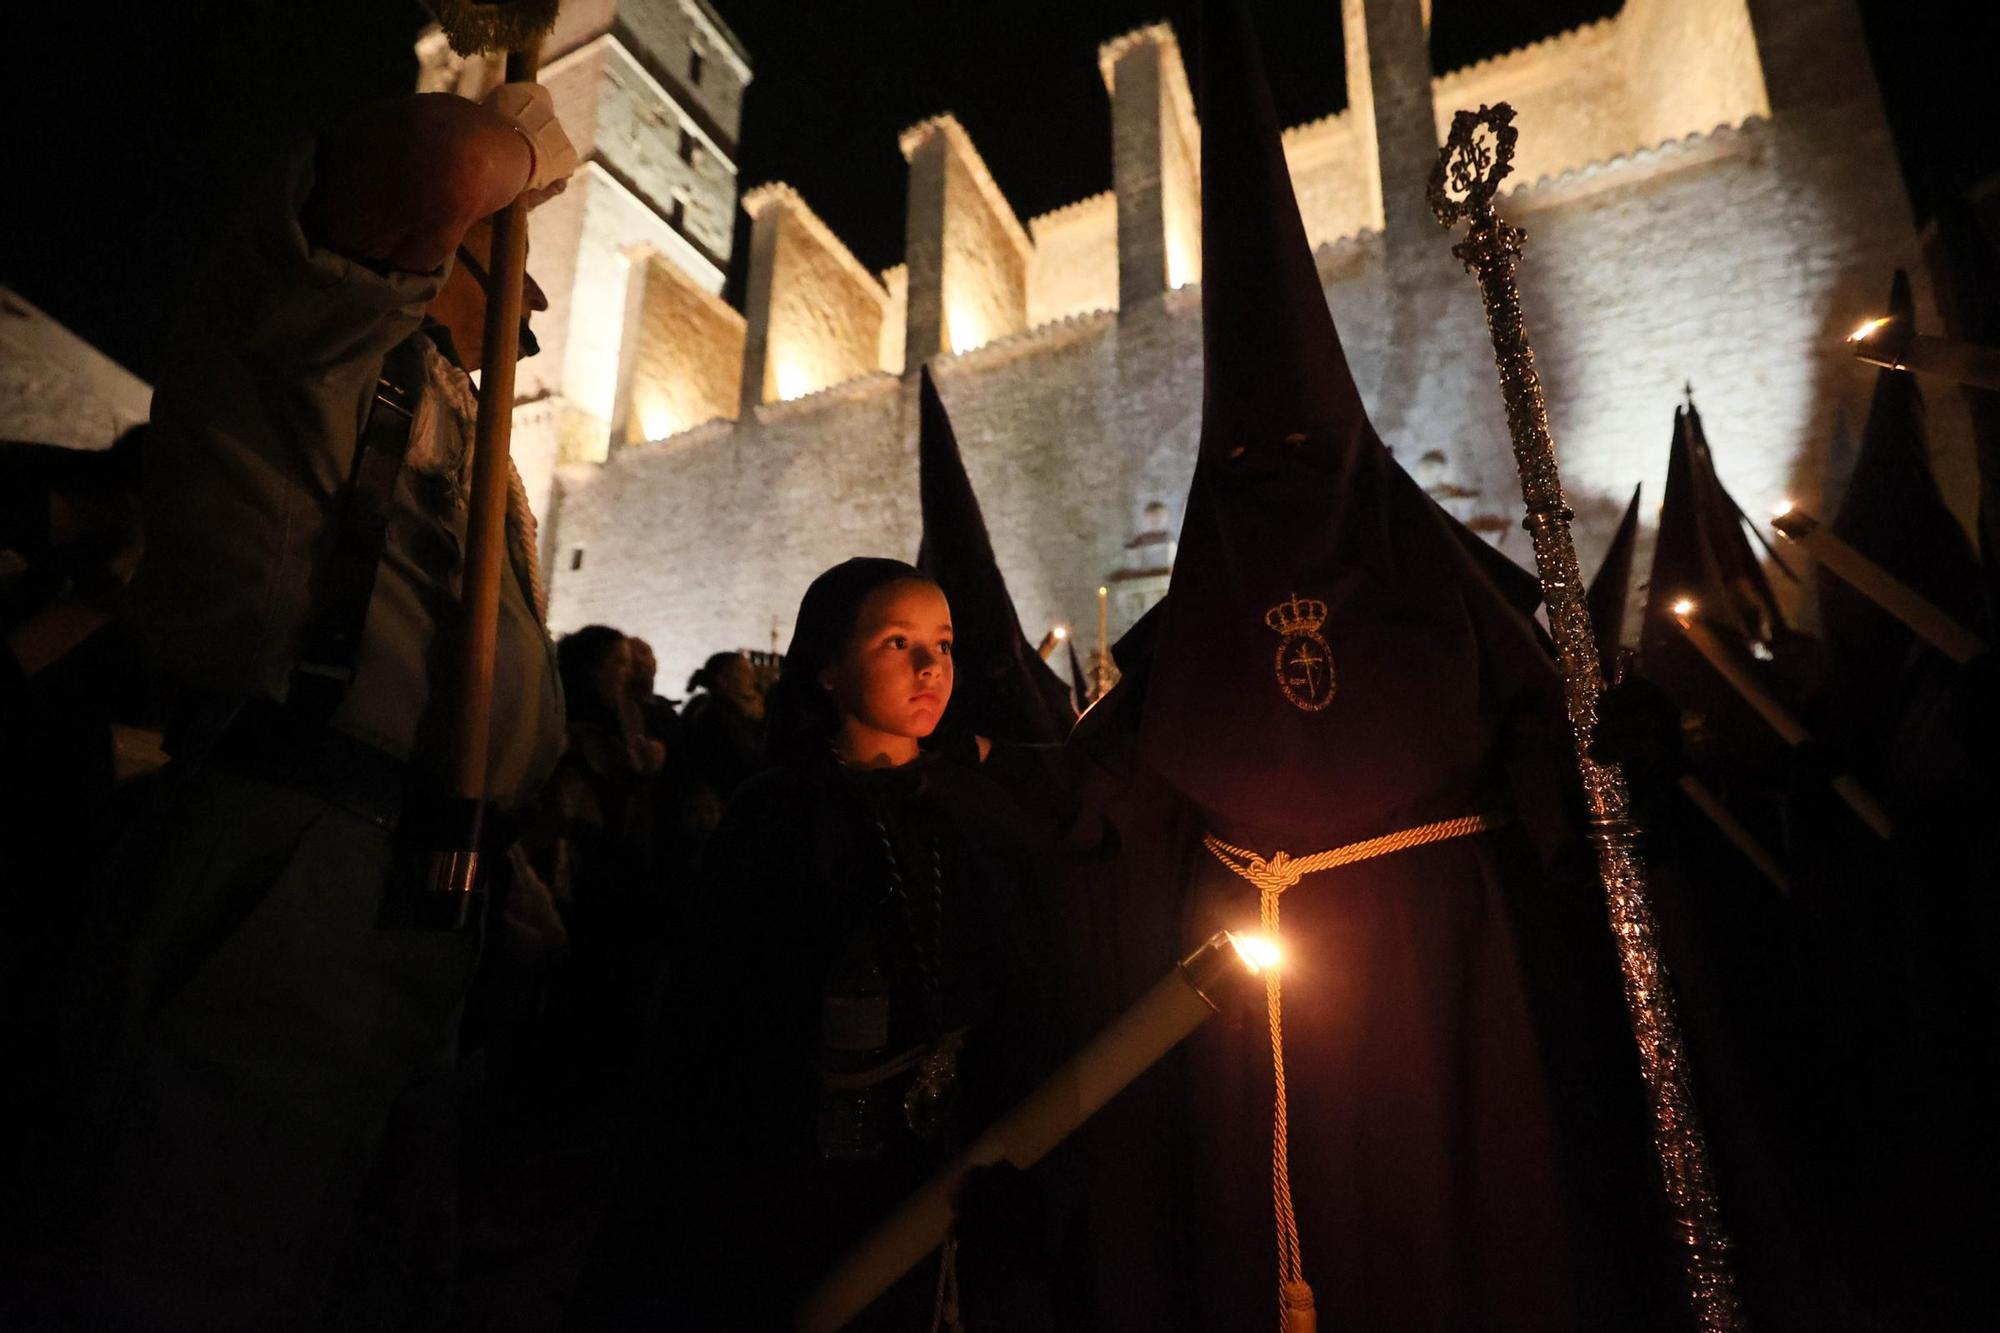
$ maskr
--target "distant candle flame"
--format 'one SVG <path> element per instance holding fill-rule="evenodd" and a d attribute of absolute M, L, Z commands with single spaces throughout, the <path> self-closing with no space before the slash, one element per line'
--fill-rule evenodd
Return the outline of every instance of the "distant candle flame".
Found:
<path fill-rule="evenodd" d="M 1229 932 L 1229 939 L 1246 966 L 1253 975 L 1279 967 L 1281 960 L 1281 949 L 1275 941 L 1264 935 Z"/>
<path fill-rule="evenodd" d="M 1865 341 L 1885 326 L 1891 322 L 1890 317 L 1878 317 L 1867 321 L 1859 326 L 1847 339 L 1850 343 L 1857 343 Z"/>
<path fill-rule="evenodd" d="M 1788 499 L 1783 499 L 1773 506 L 1772 515 L 1773 519 L 1782 519 L 1794 509 L 1794 503 Z"/>
<path fill-rule="evenodd" d="M 1671 609 L 1673 614 L 1678 618 L 1684 619 L 1690 617 L 1696 609 L 1696 602 L 1686 598 L 1680 598 L 1673 603 Z"/>
<path fill-rule="evenodd" d="M 1056 640 L 1061 641 L 1067 638 L 1068 632 L 1067 627 L 1060 625 L 1052 627 L 1051 633 Z"/>
<path fill-rule="evenodd" d="M 1097 591 L 1098 598 L 1103 598 L 1108 597 L 1108 586 L 1100 586 Z"/>

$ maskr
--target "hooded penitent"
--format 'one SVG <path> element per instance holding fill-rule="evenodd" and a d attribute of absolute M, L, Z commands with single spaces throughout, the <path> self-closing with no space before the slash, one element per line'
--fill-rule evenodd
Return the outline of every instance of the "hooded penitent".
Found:
<path fill-rule="evenodd" d="M 1978 560 L 1960 525 L 1946 506 L 1928 462 L 1923 395 L 1913 374 L 1886 369 L 1879 371 L 1857 459 L 1832 527 L 1832 533 L 1974 631 L 1980 630 L 1984 609 Z M 1879 766 L 1886 757 L 1899 710 L 1893 706 L 1913 683 L 1908 658 L 1919 641 L 1903 623 L 1839 578 L 1823 571 L 1817 581 L 1820 619 L 1845 717 L 1853 724 L 1871 765 Z M 1915 317 L 1907 275 L 1897 271 L 1887 313 L 1907 321 Z"/>
<path fill-rule="evenodd" d="M 1618 652 L 1626 610 L 1638 527 L 1641 487 L 1635 487 L 1631 500 L 1597 571 L 1586 589 L 1586 602 L 1604 678 L 1608 683 L 1615 679 Z"/>
<path fill-rule="evenodd" d="M 1690 396 L 1683 418 L 1689 449 L 1689 463 L 1698 501 L 1695 509 L 1705 542 L 1743 623 L 1766 640 L 1776 636 L 1787 627 L 1782 608 L 1748 535 L 1749 523 L 1742 509 L 1722 484 L 1700 415 Z"/>
<path fill-rule="evenodd" d="M 1991 347 L 2000 347 L 2000 252 L 1965 199 L 1953 190 L 1938 191 L 1936 229 L 1931 266 L 1946 333 L 1950 337 Z M 1963 391 L 1972 420 L 1979 467 L 1979 542 L 1988 594 L 1988 620 L 2000 624 L 2000 391 L 1966 386 Z"/>
<path fill-rule="evenodd" d="M 1639 667 L 1685 710 L 1713 721 L 1707 731 L 1740 757 L 1767 758 L 1779 743 L 1770 729 L 1694 647 L 1679 624 L 1675 607 L 1684 601 L 1693 603 L 1691 614 L 1761 687 L 1792 709 L 1797 707 L 1793 689 L 1768 662 L 1775 641 L 1791 642 L 1782 615 L 1743 532 L 1742 514 L 1717 478 L 1706 442 L 1691 406 L 1676 409 L 1666 482 L 1641 628 Z"/>
<path fill-rule="evenodd" d="M 1895 879 L 1877 878 L 1862 901 L 1894 909 L 1862 920 L 1854 955 L 1900 983 L 1894 996 L 1905 1008 L 1893 1030 L 1852 1025 L 1843 1057 L 1856 1071 L 1857 1098 L 1871 1092 L 1884 1114 L 1874 1125 L 1896 1124 L 1911 1150 L 1877 1175 L 1889 1185 L 1868 1201 L 1875 1215 L 1906 1219 L 1883 1234 L 1884 1255 L 1920 1254 L 1941 1273 L 1938 1323 L 1976 1325 L 1993 1305 L 1996 1287 L 1983 1260 L 1996 1239 L 1987 1208 L 2000 1164 L 1987 1146 L 1999 1103 L 1990 1089 L 2000 1016 L 1989 981 L 1995 969 L 1993 887 L 2000 853 L 1991 818 L 2000 796 L 1993 745 L 1997 679 L 1990 662 L 1957 665 L 1859 592 L 1822 569 L 1818 578 L 1819 608 L 1828 651 L 1830 715 L 1862 770 L 1895 809 L 1899 837 L 1887 856 Z M 1930 470 L 1921 382 L 1909 372 L 1880 370 L 1851 478 L 1831 525 L 1835 535 L 1976 633 L 1992 639 L 1979 561 Z M 1908 278 L 1897 272 L 1887 314 L 1906 321 L 1915 318 Z M 1864 974 L 1848 978 L 1850 992 L 1866 995 L 1878 982 Z M 1893 1142 L 1876 1128 L 1876 1143 Z"/>
<path fill-rule="evenodd" d="M 1462 736 L 1436 697 L 1420 705 L 1430 722 L 1382 704 L 1417 705 L 1416 691 L 1445 682 L 1412 680 L 1413 665 L 1461 674 L 1449 697 L 1476 698 L 1477 653 L 1469 622 L 1506 609 L 1426 495 L 1394 462 L 1367 418 L 1332 321 L 1291 191 L 1263 73 L 1236 16 L 1225 9 L 1203 38 L 1210 66 L 1203 79 L 1204 393 L 1200 448 L 1146 705 L 1144 754 L 1161 775 L 1220 817 L 1268 830 L 1327 832 L 1329 790 L 1342 790 L 1339 821 L 1371 830 L 1411 795 L 1386 771 L 1359 782 L 1350 758 L 1358 750 L 1401 755 L 1416 785 L 1428 786 Z M 1461 639 L 1434 638 L 1429 664 L 1410 660 L 1396 630 L 1438 610 L 1459 623 Z"/>
<path fill-rule="evenodd" d="M 1117 919 L 1091 926 L 1114 941 L 1097 975 L 1150 980 L 1177 944 L 1269 917 L 1243 867 L 1483 815 L 1497 826 L 1307 875 L 1282 891 L 1282 1031 L 1297 1264 L 1274 1234 L 1274 1040 L 1265 1004 L 1228 1011 L 1190 1040 L 1169 1093 L 1134 1088 L 1133 1107 L 1172 1105 L 1156 1128 L 1121 1132 L 1123 1183 L 1095 1182 L 1094 1196 L 1116 1211 L 1099 1263 L 1125 1279 L 1118 1304 L 1099 1316 L 1124 1326 L 1252 1328 L 1270 1317 L 1283 1275 L 1310 1283 L 1327 1328 L 1565 1326 L 1574 1318 L 1571 1258 L 1593 1269 L 1601 1256 L 1572 1249 L 1545 1073 L 1587 1042 L 1553 1056 L 1537 1042 L 1540 991 L 1515 946 L 1510 911 L 1589 901 L 1542 878 L 1530 833 L 1550 834 L 1575 769 L 1564 752 L 1555 669 L 1531 630 L 1423 491 L 1395 463 L 1367 419 L 1331 318 L 1287 175 L 1274 112 L 1246 15 L 1233 3 L 1206 4 L 1201 48 L 1204 400 L 1200 448 L 1169 593 L 1123 682 L 1079 730 L 1090 745 L 1137 713 L 1137 754 L 1125 796 L 1105 806 L 1118 834 L 1115 865 L 1097 877 Z M 1599 901 L 1595 937 L 1538 935 L 1537 953 L 1611 972 Z M 1613 990 L 1569 1009 L 1623 1024 Z M 1137 1134 L 1173 1159 L 1136 1185 L 1151 1159 L 1129 1149 Z M 1573 1087 L 1592 1077 L 1564 1065 Z"/>
<path fill-rule="evenodd" d="M 1071 681 L 1073 699 L 1079 712 L 1091 702 L 1092 684 L 1079 659 L 1074 644 L 1074 637 L 1065 640 L 1065 648 Z"/>
<path fill-rule="evenodd" d="M 945 727 L 1006 741 L 1053 743 L 1065 737 L 1076 719 L 1067 688 L 1026 639 L 996 560 L 979 506 L 963 464 L 952 428 L 927 367 L 920 381 L 920 486 L 923 526 L 916 566 L 941 586 L 952 609 L 956 679 Z"/>

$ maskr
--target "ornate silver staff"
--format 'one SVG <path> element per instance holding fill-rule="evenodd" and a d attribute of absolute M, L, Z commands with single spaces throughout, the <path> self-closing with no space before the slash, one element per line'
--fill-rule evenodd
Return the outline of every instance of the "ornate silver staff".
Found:
<path fill-rule="evenodd" d="M 1452 250 L 1479 284 L 1500 378 L 1538 572 L 1565 683 L 1565 698 L 1629 1011 L 1653 1114 L 1653 1138 L 1679 1243 L 1691 1307 L 1704 1333 L 1741 1329 L 1744 1316 L 1737 1296 L 1666 967 L 1660 951 L 1622 771 L 1593 761 L 1588 754 L 1603 685 L 1541 385 L 1526 336 L 1516 270 L 1526 233 L 1498 218 L 1492 204 L 1498 185 L 1509 173 L 1517 136 L 1510 104 L 1458 112 L 1430 181 L 1428 196 L 1435 215 L 1447 229 L 1469 218 L 1469 235 Z"/>

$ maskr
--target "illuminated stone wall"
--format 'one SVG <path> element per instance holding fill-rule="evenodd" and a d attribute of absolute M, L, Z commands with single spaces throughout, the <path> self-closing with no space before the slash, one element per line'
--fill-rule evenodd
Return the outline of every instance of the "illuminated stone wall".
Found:
<path fill-rule="evenodd" d="M 881 369 L 899 375 L 904 368 L 904 342 L 906 330 L 908 301 L 908 270 L 906 265 L 897 265 L 881 274 L 887 297 L 879 346 L 879 365 Z"/>
<path fill-rule="evenodd" d="M 1514 180 L 1523 185 L 1657 142 L 1642 136 L 1633 116 L 1632 95 L 1620 57 L 1625 48 L 1618 40 L 1623 14 L 1451 73 L 1435 81 L 1433 94 L 1438 140 L 1443 142 L 1455 111 L 1505 99 L 1515 106 L 1522 133 L 1515 161 Z M 1716 120 L 1715 124 L 1740 122 L 1746 113 Z"/>
<path fill-rule="evenodd" d="M 1753 515 L 1784 495 L 1811 507 L 1842 480 L 1829 445 L 1839 413 L 1858 424 L 1872 378 L 1846 356 L 1839 336 L 1881 301 L 1892 267 L 1911 268 L 1923 321 L 1933 320 L 1909 214 L 1851 0 L 1631 0 L 1619 18 L 1435 79 L 1396 0 L 1345 0 L 1345 12 L 1405 22 L 1396 57 L 1352 30 L 1351 108 L 1286 133 L 1286 152 L 1324 286 L 1370 412 L 1398 457 L 1448 508 L 1518 561 L 1530 557 L 1477 293 L 1420 209 L 1423 145 L 1457 107 L 1506 98 L 1518 105 L 1523 151 L 1505 210 L 1530 233 L 1521 282 L 1588 569 L 1593 568 L 1635 482 L 1647 484 L 1649 520 L 1660 496 L 1673 408 L 1692 379 L 1725 482 Z M 932 364 L 1026 628 L 1066 620 L 1089 638 L 1095 587 L 1125 565 L 1148 503 L 1164 503 L 1176 528 L 1197 438 L 1201 392 L 1199 283 L 1120 302 L 1121 273 L 1164 270 L 1172 190 L 1153 187 L 1143 228 L 1120 228 L 1133 200 L 1104 194 L 1029 221 L 1021 247 L 975 169 L 969 140 L 932 122 L 912 159 L 907 262 L 878 281 L 839 262 L 846 249 L 806 224 L 771 231 L 774 255 L 801 255 L 797 292 L 782 274 L 760 295 L 753 256 L 749 326 L 814 328 L 827 353 L 807 395 L 627 449 L 600 467 L 565 467 L 557 543 L 582 566 L 559 559 L 553 585 L 558 627 L 605 619 L 651 637 L 670 683 L 719 646 L 766 647 L 815 572 L 853 553 L 913 554 L 918 532 L 913 371 L 931 337 Z M 1114 87 L 1114 164 L 1133 181 L 1168 159 L 1172 134 L 1191 152 L 1199 130 L 1175 125 L 1171 92 L 1134 99 L 1120 116 Z M 1000 318 L 977 347 L 955 351 L 943 339 L 953 244 L 1022 260 L 972 267 Z M 1120 68 L 1181 77 L 1157 29 L 1106 44 Z M 1943 475 L 1954 475 L 1952 405 L 1934 394 L 1932 424 Z M 785 303 L 823 286 L 803 310 Z M 1137 611 L 1120 603 L 1114 633 Z M 1131 244 L 1154 246 L 1134 268 Z"/>
<path fill-rule="evenodd" d="M 856 483 L 857 477 L 915 475 L 914 454 L 900 431 L 902 385 L 894 376 L 876 374 L 797 403 L 770 404 L 754 409 L 746 423 L 715 422 L 668 441 L 626 448 L 605 465 L 564 468 L 553 576 L 565 590 L 566 628 L 597 619 L 645 636 L 658 647 L 661 689 L 671 695 L 709 652 L 728 647 L 768 648 L 777 621 L 780 647 L 788 640 L 799 594 L 836 551 L 842 556 L 866 550 L 911 557 L 917 538 L 913 508 L 897 496 Z"/>
<path fill-rule="evenodd" d="M 905 358 L 963 353 L 1022 330 L 1027 325 L 1027 276 L 1032 244 L 961 125 L 947 114 L 915 124 L 901 135 L 900 147 L 911 168 L 906 230 L 907 273 Z"/>
<path fill-rule="evenodd" d="M 883 323 L 888 297 L 879 284 L 790 187 L 776 184 L 759 187 L 745 197 L 744 208 L 754 219 L 743 388 L 750 404 L 791 401 L 880 369 Z"/>
<path fill-rule="evenodd" d="M 1026 328 L 1026 272 L 1030 247 L 1020 235 L 1020 225 L 1001 199 L 997 205 L 971 180 L 972 168 L 957 154 L 949 156 L 951 179 L 948 189 L 964 212 L 959 226 L 947 222 L 944 286 L 946 347 L 954 353 L 966 352 Z"/>
<path fill-rule="evenodd" d="M 596 111 L 596 139 L 627 146 L 614 170 L 632 191 L 663 215 L 670 212 L 676 199 L 682 206 L 680 230 L 710 264 L 730 254 L 736 199 L 736 174 L 732 147 L 710 135 L 695 118 L 682 115 L 631 51 L 607 41 Z"/>
<path fill-rule="evenodd" d="M 719 294 L 729 260 L 737 195 L 736 141 L 750 68 L 737 42 L 705 0 L 566 0 L 544 49 L 540 76 L 583 163 L 565 192 L 530 215 L 530 270 L 549 298 L 549 309 L 532 320 L 542 351 L 518 370 L 514 457 L 536 511 L 549 528 L 554 470 L 560 463 L 602 461 L 636 416 L 629 394 L 639 348 L 626 346 L 626 331 L 637 326 L 626 256 L 638 249 L 678 268 L 697 289 Z M 717 320 L 690 325 L 686 367 L 667 373 L 656 349 L 647 361 L 650 384 L 680 384 L 676 399 L 692 412 L 715 379 L 714 362 L 740 358 L 741 335 Z M 434 28 L 417 41 L 418 89 L 481 98 L 501 76 L 497 59 L 463 60 Z M 653 419 L 685 426 L 695 422 L 662 409 L 654 388 Z"/>
<path fill-rule="evenodd" d="M 631 399 L 624 421 L 623 444 L 663 439 L 715 419 L 735 417 L 739 401 L 745 324 L 742 315 L 691 281 L 677 266 L 644 256 L 634 268 L 634 280 L 642 285 L 638 325 L 629 335 L 635 344 L 629 391 Z"/>
<path fill-rule="evenodd" d="M 1771 113 L 1750 13 L 1741 0 L 1628 0 L 1617 21 L 1620 61 L 1631 92 L 1633 126 L 1640 146 L 1655 145 Z M 1848 70 L 1848 79 L 1868 81 L 1868 70 Z"/>
<path fill-rule="evenodd" d="M 1382 228 L 1379 193 L 1356 187 L 1353 183 L 1373 176 L 1374 160 L 1372 130 L 1365 134 L 1351 109 L 1288 130 L 1284 136 L 1284 147 L 1308 240 L 1317 247 Z"/>
<path fill-rule="evenodd" d="M 1118 303 L 1118 240 L 1115 196 L 1108 191 L 1032 219 L 1027 223 L 1035 244 L 1028 280 L 1027 315 L 1031 327 L 1094 311 L 1116 310 Z"/>

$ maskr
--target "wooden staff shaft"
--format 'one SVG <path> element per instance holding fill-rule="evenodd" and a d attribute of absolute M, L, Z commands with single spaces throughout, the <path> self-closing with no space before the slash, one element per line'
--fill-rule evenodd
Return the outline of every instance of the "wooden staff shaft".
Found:
<path fill-rule="evenodd" d="M 492 286 L 488 296 L 471 481 L 466 553 L 461 594 L 463 617 L 455 667 L 448 780 L 452 794 L 475 800 L 485 799 L 500 591 L 506 556 L 506 522 L 509 495 L 511 430 L 525 273 L 527 222 L 525 205 L 517 199 L 496 216 L 493 229 Z M 506 56 L 507 82 L 534 82 L 539 64 L 538 46 Z"/>

